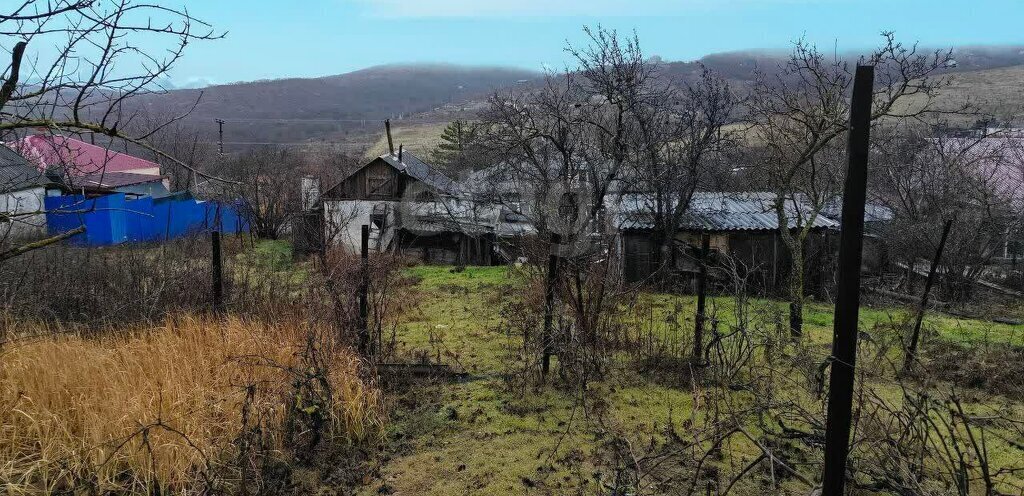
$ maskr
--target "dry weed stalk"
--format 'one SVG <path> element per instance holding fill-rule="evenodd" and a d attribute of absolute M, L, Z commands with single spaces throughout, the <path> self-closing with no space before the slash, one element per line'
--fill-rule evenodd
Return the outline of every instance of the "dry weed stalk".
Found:
<path fill-rule="evenodd" d="M 303 366 L 311 332 L 301 320 L 294 319 L 270 324 L 231 318 L 218 321 L 187 316 L 165 320 L 163 324 L 92 339 L 69 335 L 20 342 L 4 350 L 0 366 L 0 484 L 13 493 L 91 489 L 95 492 L 122 491 L 190 492 L 248 484 L 243 459 L 254 443 L 241 441 L 255 430 L 262 436 L 259 443 L 269 456 L 286 456 L 288 448 L 284 426 L 296 407 L 295 374 Z M 333 391 L 323 416 L 331 426 L 324 431 L 355 442 L 376 436 L 382 421 L 379 393 L 359 380 L 359 359 L 345 348 L 320 350 L 328 366 L 324 379 Z"/>

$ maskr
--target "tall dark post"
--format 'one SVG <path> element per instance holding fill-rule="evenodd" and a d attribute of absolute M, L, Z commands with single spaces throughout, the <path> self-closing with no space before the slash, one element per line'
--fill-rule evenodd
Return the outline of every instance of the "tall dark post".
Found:
<path fill-rule="evenodd" d="M 391 128 L 390 120 L 386 118 L 385 123 L 385 127 L 388 144 L 389 153 L 394 156 L 395 151 L 394 149 Z"/>
<path fill-rule="evenodd" d="M 360 283 L 358 291 L 359 320 L 357 329 L 359 342 L 358 344 L 360 352 L 365 356 L 369 356 L 369 346 L 370 340 L 368 324 L 368 300 L 369 278 L 368 260 L 369 242 L 369 225 L 362 225 L 361 236 L 361 260 Z"/>
<path fill-rule="evenodd" d="M 921 326 L 926 309 L 928 304 L 930 293 L 935 277 L 953 221 L 951 219 L 946 221 L 936 253 L 931 265 L 926 281 L 924 292 L 921 298 L 917 311 L 916 319 L 906 351 L 904 359 L 903 369 L 903 373 L 907 373 L 911 371 L 917 350 Z"/>
<path fill-rule="evenodd" d="M 219 152 L 222 156 L 224 152 L 223 135 L 223 126 L 225 122 L 223 119 L 215 119 L 218 125 L 218 132 L 219 136 L 218 141 Z"/>
<path fill-rule="evenodd" d="M 706 285 L 708 258 L 710 253 L 710 236 L 706 234 L 702 234 L 701 251 L 700 258 L 699 271 L 697 283 L 697 306 L 695 320 L 695 326 L 693 356 L 693 362 L 697 364 L 701 363 L 701 359 L 703 352 L 703 334 L 706 317 L 705 312 Z"/>
<path fill-rule="evenodd" d="M 221 236 L 219 231 L 211 231 L 212 255 L 212 286 L 213 306 L 214 312 L 221 312 L 223 308 L 223 280 L 221 246 Z"/>
<path fill-rule="evenodd" d="M 543 352 L 542 363 L 542 376 L 546 378 L 550 368 L 550 360 L 552 353 L 552 326 L 554 309 L 555 291 L 558 277 L 559 261 L 559 256 L 558 251 L 561 240 L 561 236 L 553 232 L 550 236 L 549 253 L 545 291 L 545 304 L 542 337 Z"/>
<path fill-rule="evenodd" d="M 874 71 L 874 66 L 857 66 L 852 97 L 848 149 L 848 169 L 843 194 L 842 221 L 838 267 L 838 284 L 834 320 L 834 329 L 826 429 L 826 438 L 822 495 L 844 495 L 845 477 L 851 427 L 857 339 L 863 235 Z"/>

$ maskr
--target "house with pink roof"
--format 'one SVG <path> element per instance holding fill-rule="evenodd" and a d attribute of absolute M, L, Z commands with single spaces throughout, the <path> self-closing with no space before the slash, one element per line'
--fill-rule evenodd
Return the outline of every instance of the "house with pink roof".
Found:
<path fill-rule="evenodd" d="M 168 195 L 168 177 L 160 174 L 160 167 L 157 163 L 70 137 L 54 134 L 43 133 L 28 136 L 9 145 L 44 172 L 62 177 L 67 187 L 73 190 L 83 190 L 94 193 L 111 192 L 122 192 L 134 195 L 148 195 L 159 197 Z"/>
<path fill-rule="evenodd" d="M 70 137 L 53 134 L 35 134 L 24 138 L 12 146 L 43 170 L 61 170 L 64 176 L 75 177 L 115 172 L 159 176 L 160 172 L 159 164 L 137 157 L 112 150 L 107 147 L 99 146 Z"/>

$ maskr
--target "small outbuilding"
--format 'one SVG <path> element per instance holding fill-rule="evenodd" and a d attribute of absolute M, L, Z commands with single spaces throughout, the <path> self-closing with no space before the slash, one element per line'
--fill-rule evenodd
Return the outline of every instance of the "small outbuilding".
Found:
<path fill-rule="evenodd" d="M 23 156 L 10 148 L 0 145 L 0 242 L 5 241 L 42 236 L 46 233 L 45 198 L 49 195 L 60 195 L 63 187 L 59 180 L 47 175 L 33 165 Z"/>
<path fill-rule="evenodd" d="M 675 272 L 684 277 L 697 273 L 698 265 L 693 253 L 703 235 L 709 235 L 711 249 L 720 256 L 726 255 L 751 276 L 750 282 L 768 290 L 778 289 L 784 284 L 790 261 L 786 249 L 778 234 L 779 222 L 773 207 L 775 194 L 766 192 L 695 192 L 680 225 L 676 240 L 677 254 Z M 624 195 L 618 207 L 617 222 L 621 237 L 624 276 L 627 281 L 636 282 L 649 278 L 655 271 L 655 246 L 649 212 L 645 212 L 642 192 Z M 827 254 L 829 231 L 838 228 L 838 222 L 823 215 L 817 215 L 811 227 L 813 234 L 806 251 L 808 261 Z M 787 216 L 791 226 L 795 226 L 797 218 L 810 219 L 808 207 L 787 201 Z"/>

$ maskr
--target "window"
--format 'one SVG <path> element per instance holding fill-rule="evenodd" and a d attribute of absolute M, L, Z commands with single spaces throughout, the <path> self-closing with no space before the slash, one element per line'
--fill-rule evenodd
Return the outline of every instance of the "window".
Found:
<path fill-rule="evenodd" d="M 375 172 L 368 172 L 366 179 L 366 190 L 368 196 L 374 196 L 383 197 L 392 196 L 391 187 L 390 183 L 391 179 L 390 175 L 385 171 Z"/>

